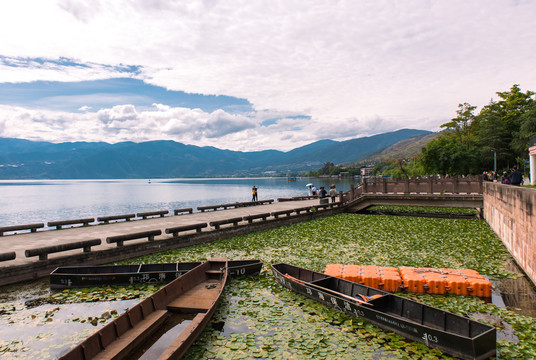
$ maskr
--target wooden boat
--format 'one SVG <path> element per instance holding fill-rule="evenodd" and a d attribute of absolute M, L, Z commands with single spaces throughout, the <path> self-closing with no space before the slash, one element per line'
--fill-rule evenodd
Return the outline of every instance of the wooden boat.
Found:
<path fill-rule="evenodd" d="M 227 279 L 227 259 L 212 259 L 192 269 L 136 305 L 106 325 L 60 358 L 62 360 L 119 359 L 132 359 L 131 354 L 137 350 L 153 334 L 158 330 L 173 313 L 188 314 L 192 315 L 192 320 L 185 328 L 160 355 L 154 357 L 160 360 L 169 359 L 180 359 L 202 331 L 212 316 Z"/>
<path fill-rule="evenodd" d="M 408 339 L 422 343 L 429 347 L 438 349 L 446 353 L 462 359 L 486 359 L 496 354 L 496 331 L 494 327 L 392 294 L 370 287 L 321 273 L 281 263 L 272 265 L 271 269 L 277 281 L 282 285 L 298 293 L 350 315 L 360 317 L 381 328 L 395 332 Z"/>
<path fill-rule="evenodd" d="M 200 262 L 183 262 L 181 263 L 145 264 L 129 265 L 61 267 L 56 268 L 50 275 L 50 288 L 55 289 L 61 289 L 81 287 L 89 287 L 105 285 L 120 285 L 169 283 L 202 263 Z M 254 275 L 259 274 L 264 263 L 260 260 L 237 260 L 235 261 L 228 261 L 228 270 L 231 277 L 246 275 Z"/>

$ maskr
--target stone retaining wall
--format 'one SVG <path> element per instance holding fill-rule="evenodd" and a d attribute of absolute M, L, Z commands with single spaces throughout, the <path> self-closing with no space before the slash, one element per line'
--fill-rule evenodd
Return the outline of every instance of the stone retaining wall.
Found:
<path fill-rule="evenodd" d="M 534 284 L 536 284 L 536 190 L 532 189 L 489 182 L 484 182 L 484 217 L 487 222 L 502 241 L 517 262 Z"/>

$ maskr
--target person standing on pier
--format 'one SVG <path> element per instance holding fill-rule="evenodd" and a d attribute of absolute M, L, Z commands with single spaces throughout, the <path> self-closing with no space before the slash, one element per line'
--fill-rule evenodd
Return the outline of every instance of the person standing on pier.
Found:
<path fill-rule="evenodd" d="M 334 203 L 335 203 L 337 192 L 335 186 L 335 184 L 332 184 L 330 188 L 329 195 L 331 198 L 331 202 Z"/>
<path fill-rule="evenodd" d="M 252 189 L 252 201 L 258 201 L 258 193 L 257 189 L 259 189 L 254 185 Z"/>

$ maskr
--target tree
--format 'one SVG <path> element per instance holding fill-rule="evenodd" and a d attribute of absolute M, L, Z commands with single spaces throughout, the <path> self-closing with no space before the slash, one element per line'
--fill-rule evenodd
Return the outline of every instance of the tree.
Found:
<path fill-rule="evenodd" d="M 512 142 L 512 147 L 517 154 L 522 154 L 522 158 L 525 158 L 528 152 L 529 144 L 530 137 L 536 135 L 536 105 L 533 105 L 531 109 L 520 115 L 520 123 L 521 123 L 519 131 L 515 133 Z"/>
<path fill-rule="evenodd" d="M 472 144 L 473 139 L 470 132 L 470 127 L 476 116 L 473 113 L 477 106 L 473 106 L 467 103 L 457 105 L 459 106 L 456 112 L 458 116 L 454 118 L 449 122 L 441 125 L 442 128 L 447 128 L 445 129 L 456 138 L 457 138 L 462 145 L 468 150 Z"/>
<path fill-rule="evenodd" d="M 500 101 L 491 101 L 488 105 L 484 106 L 478 115 L 474 115 L 475 107 L 467 103 L 459 104 L 456 117 L 441 126 L 446 129 L 437 138 L 430 142 L 422 150 L 420 161 L 425 171 L 434 173 L 465 174 L 471 173 L 475 174 L 492 168 L 494 155 L 496 152 L 498 168 L 509 167 L 526 158 L 530 137 L 536 134 L 536 101 L 532 98 L 535 93 L 531 91 L 523 92 L 516 83 L 509 91 L 497 92 Z"/>
<path fill-rule="evenodd" d="M 535 93 L 531 91 L 522 92 L 517 84 L 514 84 L 509 91 L 501 92 L 496 92 L 501 100 L 491 103 L 483 108 L 479 116 L 479 120 L 480 128 L 478 132 L 479 145 L 482 151 L 482 155 L 484 159 L 488 158 L 492 148 L 497 152 L 497 156 L 498 164 L 508 167 L 512 165 L 520 158 L 525 158 L 528 149 L 529 137 L 535 133 L 533 129 L 535 102 L 532 97 Z"/>
<path fill-rule="evenodd" d="M 450 174 L 454 175 L 474 173 L 479 170 L 477 164 L 478 160 L 475 155 L 474 151 L 476 139 L 474 128 L 476 128 L 478 121 L 474 114 L 476 107 L 466 103 L 458 105 L 457 116 L 447 123 L 440 126 L 446 130 L 439 134 L 437 138 L 428 143 L 426 147 L 422 149 L 420 162 L 424 170 L 429 173 Z"/>

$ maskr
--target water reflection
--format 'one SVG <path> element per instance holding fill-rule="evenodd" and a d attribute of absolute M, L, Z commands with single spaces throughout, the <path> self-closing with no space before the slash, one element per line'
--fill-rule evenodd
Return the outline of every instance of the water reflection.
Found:
<path fill-rule="evenodd" d="M 162 327 L 149 339 L 142 346 L 138 351 L 129 356 L 129 359 L 150 360 L 157 359 L 172 343 L 191 322 L 193 316 L 185 314 L 172 314 L 166 321 Z"/>
<path fill-rule="evenodd" d="M 495 290 L 499 295 L 504 305 L 507 309 L 512 310 L 519 314 L 536 317 L 536 293 L 533 285 L 527 278 L 525 275 L 516 279 L 506 279 L 494 280 L 493 283 Z M 521 273 L 521 271 L 512 259 L 505 268 L 510 271 L 517 273 Z M 502 305 L 493 301 L 498 306 Z"/>

